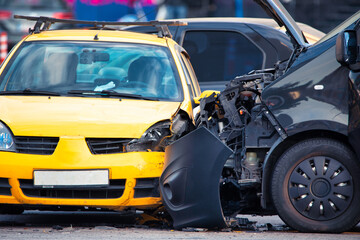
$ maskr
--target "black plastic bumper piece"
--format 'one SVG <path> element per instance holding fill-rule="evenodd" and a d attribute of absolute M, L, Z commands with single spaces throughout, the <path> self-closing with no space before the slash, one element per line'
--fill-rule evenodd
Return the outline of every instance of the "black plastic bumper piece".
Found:
<path fill-rule="evenodd" d="M 164 170 L 160 179 L 160 189 L 164 204 L 173 220 L 173 224 L 176 229 L 187 227 L 218 228 L 223 228 L 227 226 L 222 212 L 219 191 L 219 183 L 223 167 L 226 161 L 233 151 L 220 141 L 215 135 L 205 128 L 202 127 L 186 135 L 167 147 L 165 151 L 165 163 Z"/>

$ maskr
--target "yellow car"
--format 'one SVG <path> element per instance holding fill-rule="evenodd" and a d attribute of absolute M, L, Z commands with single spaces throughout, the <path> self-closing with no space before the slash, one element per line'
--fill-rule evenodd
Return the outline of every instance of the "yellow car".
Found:
<path fill-rule="evenodd" d="M 9 55 L 0 69 L 0 206 L 3 212 L 9 212 L 13 208 L 58 208 L 64 206 L 78 208 L 89 207 L 104 208 L 116 210 L 156 208 L 162 204 L 157 184 L 163 168 L 164 150 L 167 141 L 177 138 L 190 130 L 192 126 L 188 120 L 193 118 L 194 99 L 200 95 L 200 89 L 187 55 L 183 48 L 171 39 L 165 25 L 156 22 L 150 23 L 159 27 L 159 36 L 115 30 L 105 30 L 103 24 L 99 29 L 47 30 L 48 25 L 57 21 L 47 18 L 24 18 L 37 21 L 30 34 L 17 45 Z"/>

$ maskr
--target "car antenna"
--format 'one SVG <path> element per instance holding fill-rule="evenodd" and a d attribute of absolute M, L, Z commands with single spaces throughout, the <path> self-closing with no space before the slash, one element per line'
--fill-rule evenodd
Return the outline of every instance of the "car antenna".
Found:
<path fill-rule="evenodd" d="M 98 35 L 100 32 L 100 31 L 104 29 L 105 25 L 102 25 L 102 26 L 99 30 L 94 37 L 94 40 L 99 40 Z"/>
<path fill-rule="evenodd" d="M 100 29 L 98 33 L 96 33 L 95 37 L 94 35 L 94 40 L 99 40 L 98 35 L 101 29 Z"/>

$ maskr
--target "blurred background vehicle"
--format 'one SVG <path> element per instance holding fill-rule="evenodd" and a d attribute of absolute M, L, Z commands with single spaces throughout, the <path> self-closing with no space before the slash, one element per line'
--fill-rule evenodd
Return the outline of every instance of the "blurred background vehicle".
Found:
<path fill-rule="evenodd" d="M 195 71 L 202 91 L 207 90 L 216 90 L 220 91 L 225 88 L 225 84 L 237 76 L 245 74 L 254 69 L 260 69 L 273 68 L 275 63 L 287 60 L 290 56 L 293 50 L 293 46 L 289 37 L 285 34 L 285 30 L 278 27 L 278 25 L 273 19 L 259 18 L 214 18 L 194 18 L 178 19 L 188 23 L 188 25 L 182 26 L 173 26 L 169 27 L 175 41 L 182 45 L 191 57 L 191 62 Z M 305 24 L 300 24 L 300 27 L 308 38 L 309 43 L 313 43 L 320 39 L 325 34 Z M 153 28 L 144 26 L 132 26 L 127 28 L 128 30 L 149 33 L 156 33 Z"/>
<path fill-rule="evenodd" d="M 22 15 L 35 16 L 45 16 L 63 19 L 69 19 L 73 18 L 72 12 L 64 0 L 0 0 L 0 26 L 8 33 L 9 49 L 10 49 L 19 41 L 23 38 L 22 37 L 28 34 L 28 29 L 33 26 L 33 23 L 26 21 L 20 21 L 12 18 L 14 14 Z M 61 28 L 61 24 L 55 27 Z"/>
<path fill-rule="evenodd" d="M 180 18 L 185 17 L 189 18 L 200 17 L 252 17 L 269 18 L 262 9 L 256 4 L 254 0 L 160 0 L 66 0 L 72 7 L 75 17 L 79 19 L 94 20 L 105 20 L 111 17 L 113 19 L 121 19 L 125 15 L 132 14 L 141 21 L 157 19 L 161 19 Z M 282 3 L 297 22 L 301 22 L 309 25 L 326 33 L 360 9 L 360 1 L 355 0 L 281 0 Z M 139 8 L 140 5 L 143 13 L 137 12 L 135 8 Z"/>
<path fill-rule="evenodd" d="M 60 18 L 72 18 L 82 20 L 107 21 L 144 21 L 158 19 L 165 19 L 175 15 L 168 14 L 169 5 L 173 4 L 172 7 L 186 9 L 185 13 L 187 18 L 201 17 L 234 17 L 245 18 L 250 17 L 263 18 L 267 16 L 261 8 L 252 0 L 198 0 L 194 1 L 188 0 L 0 0 L 0 25 L 8 32 L 9 38 L 9 50 L 27 33 L 28 23 L 21 21 L 16 21 L 12 19 L 13 14 L 24 15 L 43 15 Z M 296 21 L 304 23 L 326 33 L 345 19 L 360 9 L 360 0 L 355 0 L 281 0 L 281 1 Z"/>

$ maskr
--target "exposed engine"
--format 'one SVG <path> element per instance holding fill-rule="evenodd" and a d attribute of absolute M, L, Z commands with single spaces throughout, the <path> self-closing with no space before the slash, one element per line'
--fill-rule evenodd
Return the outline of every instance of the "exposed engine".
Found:
<path fill-rule="evenodd" d="M 197 120 L 197 126 L 204 126 L 218 136 L 220 140 L 233 150 L 232 156 L 227 160 L 222 173 L 222 178 L 220 182 L 220 191 L 223 213 L 227 216 L 233 216 L 240 212 L 244 213 L 248 211 L 253 213 L 260 208 L 259 196 L 261 192 L 262 170 L 262 165 L 267 151 L 278 136 L 285 133 L 278 129 L 276 120 L 269 113 L 266 106 L 261 99 L 261 91 L 274 80 L 281 75 L 285 67 L 284 64 L 278 64 L 276 68 L 259 71 L 254 71 L 249 74 L 234 78 L 220 94 L 213 94 L 207 98 L 203 98 L 200 103 L 200 114 Z"/>

